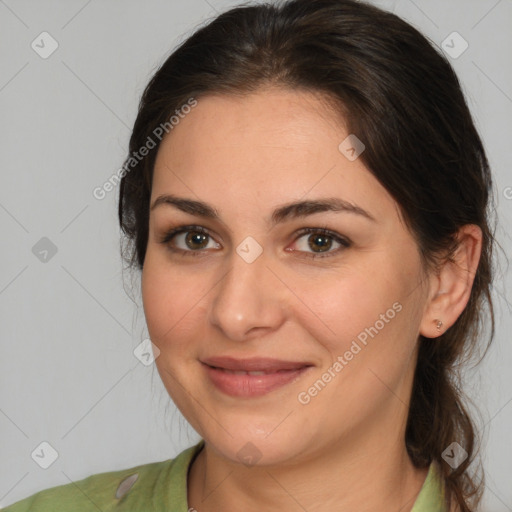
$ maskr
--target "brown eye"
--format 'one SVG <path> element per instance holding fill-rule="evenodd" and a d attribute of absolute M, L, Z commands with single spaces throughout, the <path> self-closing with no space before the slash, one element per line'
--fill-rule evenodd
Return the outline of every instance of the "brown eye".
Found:
<path fill-rule="evenodd" d="M 185 243 L 189 249 L 201 249 L 207 246 L 209 236 L 203 233 L 191 231 L 185 233 Z"/>
<path fill-rule="evenodd" d="M 309 235 L 308 240 L 308 245 L 314 252 L 317 248 L 319 252 L 324 252 L 329 250 L 332 246 L 332 237 L 327 236 L 319 234 L 312 234 L 314 235 Z"/>
<path fill-rule="evenodd" d="M 338 234 L 329 230 L 322 228 L 305 228 L 300 232 L 298 237 L 295 242 L 297 252 L 303 252 L 306 257 L 325 257 L 338 254 L 341 251 L 351 246 L 351 242 Z"/>
<path fill-rule="evenodd" d="M 171 230 L 164 235 L 160 242 L 168 247 L 171 251 L 180 253 L 186 255 L 190 255 L 194 256 L 204 252 L 203 249 L 211 248 L 220 249 L 220 244 L 216 243 L 208 232 L 203 228 L 199 226 L 183 226 Z"/>

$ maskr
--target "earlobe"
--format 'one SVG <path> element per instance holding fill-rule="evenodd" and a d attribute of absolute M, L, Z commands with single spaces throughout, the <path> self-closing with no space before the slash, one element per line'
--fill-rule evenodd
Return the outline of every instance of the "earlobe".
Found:
<path fill-rule="evenodd" d="M 437 338 L 454 324 L 468 303 L 481 254 L 482 242 L 482 231 L 477 225 L 466 225 L 461 227 L 457 235 L 459 245 L 452 257 L 442 264 L 435 276 L 431 277 L 430 293 L 426 303 L 419 331 L 422 336 L 429 338 Z"/>

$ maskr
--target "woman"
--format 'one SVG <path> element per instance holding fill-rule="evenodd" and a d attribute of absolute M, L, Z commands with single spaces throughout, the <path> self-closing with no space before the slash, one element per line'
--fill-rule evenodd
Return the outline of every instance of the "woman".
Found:
<path fill-rule="evenodd" d="M 475 511 L 483 487 L 466 471 L 475 457 L 476 433 L 457 386 L 454 364 L 480 341 L 480 325 L 487 315 L 494 326 L 490 291 L 493 236 L 486 216 L 492 183 L 486 156 L 453 69 L 419 32 L 394 15 L 352 0 L 291 0 L 283 4 L 240 7 L 224 13 L 187 39 L 158 70 L 143 93 L 120 186 L 119 221 L 127 237 L 126 258 L 141 274 L 143 304 L 158 371 L 172 399 L 203 440 L 174 459 L 98 475 L 36 494 L 6 509 L 10 512 L 26 510 L 116 510 L 173 511 L 262 510 Z"/>

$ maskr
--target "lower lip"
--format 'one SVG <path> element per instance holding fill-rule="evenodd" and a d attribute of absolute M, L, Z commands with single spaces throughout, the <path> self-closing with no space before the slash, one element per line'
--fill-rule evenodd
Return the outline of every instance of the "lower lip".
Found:
<path fill-rule="evenodd" d="M 261 375 L 237 374 L 229 373 L 221 369 L 216 368 L 203 364 L 210 379 L 217 388 L 224 393 L 231 396 L 248 398 L 261 396 L 286 385 L 294 381 L 310 368 L 305 367 L 295 370 L 287 370 Z"/>

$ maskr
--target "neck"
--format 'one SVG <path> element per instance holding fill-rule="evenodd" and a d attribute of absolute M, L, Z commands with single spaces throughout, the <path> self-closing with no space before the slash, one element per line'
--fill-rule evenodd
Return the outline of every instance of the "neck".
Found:
<path fill-rule="evenodd" d="M 311 512 L 325 511 L 327 506 L 334 510 L 343 511 L 374 512 L 388 510 L 410 511 L 427 475 L 428 468 L 418 469 L 413 466 L 406 451 L 404 440 L 405 423 L 398 429 L 395 416 L 394 424 L 385 425 L 381 424 L 370 432 L 360 429 L 351 439 L 341 438 L 331 445 L 321 447 L 306 459 L 275 465 L 247 467 L 223 457 L 206 443 L 191 466 L 188 483 L 188 505 L 201 512 L 210 512 L 235 508 L 249 512 L 265 510 L 269 512 L 296 509 Z"/>

